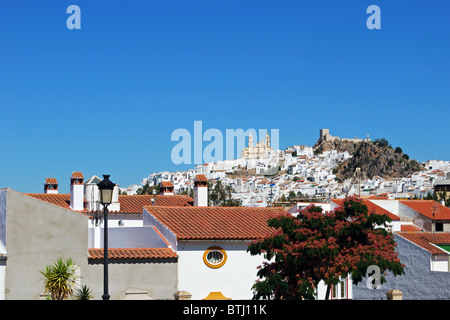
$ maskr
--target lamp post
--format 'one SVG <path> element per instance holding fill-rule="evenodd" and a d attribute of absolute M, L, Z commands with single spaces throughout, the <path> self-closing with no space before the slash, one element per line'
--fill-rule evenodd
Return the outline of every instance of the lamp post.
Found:
<path fill-rule="evenodd" d="M 103 206 L 104 210 L 104 292 L 103 297 L 102 295 L 103 300 L 109 300 L 110 297 L 108 291 L 108 207 L 112 202 L 113 189 L 116 185 L 109 180 L 110 175 L 103 175 L 104 180 L 97 184 L 99 190 L 100 196 L 100 202 Z"/>

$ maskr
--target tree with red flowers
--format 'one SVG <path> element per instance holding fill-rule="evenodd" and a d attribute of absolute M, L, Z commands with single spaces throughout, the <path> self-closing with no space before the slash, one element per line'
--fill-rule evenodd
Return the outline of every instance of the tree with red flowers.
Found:
<path fill-rule="evenodd" d="M 369 266 L 374 265 L 379 266 L 381 273 L 380 282 L 385 283 L 383 273 L 390 270 L 395 275 L 404 274 L 404 265 L 400 262 L 396 250 L 396 244 L 392 233 L 383 228 L 391 219 L 387 216 L 370 212 L 361 200 L 355 197 L 348 197 L 343 201 L 342 205 L 331 211 L 324 212 L 321 207 L 312 205 L 301 211 L 296 216 L 289 213 L 280 214 L 269 219 L 268 224 L 274 231 L 264 238 L 250 243 L 247 251 L 252 255 L 263 255 L 267 261 L 260 266 L 257 274 L 259 278 L 253 286 L 254 294 L 254 299 L 315 299 L 315 290 L 322 279 L 327 286 L 326 300 L 330 292 L 330 286 L 338 284 L 341 279 L 351 275 L 354 283 L 359 283 L 366 274 Z"/>

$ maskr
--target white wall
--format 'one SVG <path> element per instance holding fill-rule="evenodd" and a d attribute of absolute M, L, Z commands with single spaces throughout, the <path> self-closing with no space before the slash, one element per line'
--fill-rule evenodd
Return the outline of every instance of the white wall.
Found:
<path fill-rule="evenodd" d="M 110 227 L 108 222 L 108 244 L 109 248 L 167 248 L 168 246 L 152 227 Z M 93 228 L 89 228 L 89 248 L 104 248 L 104 228 L 99 226 Z"/>
<path fill-rule="evenodd" d="M 263 256 L 251 256 L 246 250 L 248 245 L 243 241 L 179 241 L 177 253 L 179 255 L 178 266 L 178 289 L 190 292 L 193 300 L 200 300 L 204 298 L 211 292 L 221 291 L 224 296 L 233 299 L 252 299 L 253 293 L 251 288 L 257 278 L 257 267 L 263 263 Z M 227 255 L 227 261 L 222 267 L 215 269 L 208 267 L 203 261 L 204 252 L 211 246 L 217 246 L 223 248 Z"/>
<path fill-rule="evenodd" d="M 411 208 L 399 202 L 398 207 L 398 215 L 401 217 L 409 218 L 414 220 L 413 223 L 418 227 L 422 229 L 425 229 L 425 231 L 432 231 L 431 228 L 432 228 L 431 219 L 430 219 Z"/>
<path fill-rule="evenodd" d="M 449 260 L 448 262 L 449 256 L 447 255 L 435 255 L 431 256 L 431 271 L 437 271 L 448 272 L 449 270 Z"/>
<path fill-rule="evenodd" d="M 5 253 L 6 253 L 6 219 L 7 199 L 7 191 L 5 188 L 4 190 L 0 190 L 0 254 Z"/>
<path fill-rule="evenodd" d="M 3 291 L 7 300 L 26 300 L 39 299 L 41 291 L 43 290 L 42 277 L 39 271 L 55 261 L 60 257 L 64 258 L 69 257 L 80 267 L 81 277 L 84 277 L 87 267 L 87 253 L 88 235 L 86 231 L 89 218 L 85 215 L 36 199 L 7 188 L 6 243 L 7 255 L 6 266 L 5 291 Z"/>
<path fill-rule="evenodd" d="M 121 226 L 126 227 L 138 227 L 143 226 L 143 220 L 142 215 L 134 214 L 117 214 L 109 213 L 108 216 L 108 227 L 117 227 Z M 95 220 L 91 218 L 89 225 L 91 227 L 95 226 Z M 100 225 L 104 224 L 103 223 L 103 219 L 100 219 L 98 223 Z"/>
<path fill-rule="evenodd" d="M 0 257 L 0 300 L 5 300 L 5 294 L 6 272 L 6 259 Z"/>
<path fill-rule="evenodd" d="M 290 213 L 298 213 L 299 209 L 300 211 L 311 205 L 322 207 L 323 211 L 330 211 L 331 209 L 331 204 L 329 203 L 314 203 L 304 202 L 301 202 L 297 203 L 287 211 Z"/>
<path fill-rule="evenodd" d="M 2 257 L 3 254 L 6 254 L 6 220 L 7 198 L 7 189 L 3 190 L 0 190 L 0 300 L 5 300 L 5 292 L 6 286 L 5 288 L 6 274 L 6 258 Z"/>
<path fill-rule="evenodd" d="M 399 201 L 395 200 L 376 200 L 370 199 L 371 202 L 394 214 L 396 215 L 400 214 L 398 213 L 399 209 Z"/>
<path fill-rule="evenodd" d="M 332 300 L 337 300 L 352 299 L 353 297 L 353 290 L 352 292 L 353 284 L 351 278 L 351 276 L 349 276 L 344 280 L 345 286 L 343 289 L 344 291 L 344 297 L 341 297 L 341 292 L 342 288 L 340 284 L 337 285 L 336 288 L 337 297 L 333 298 L 333 287 L 331 287 L 331 289 L 329 299 Z M 327 292 L 327 287 L 323 281 L 320 281 L 318 285 L 316 299 L 319 300 L 325 300 L 326 290 Z"/>

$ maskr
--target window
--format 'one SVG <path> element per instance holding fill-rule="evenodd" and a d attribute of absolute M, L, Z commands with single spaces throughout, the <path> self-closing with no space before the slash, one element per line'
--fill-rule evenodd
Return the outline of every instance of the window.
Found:
<path fill-rule="evenodd" d="M 344 278 L 337 284 L 336 285 L 332 285 L 332 299 L 346 299 L 347 297 L 346 283 L 346 279 Z"/>
<path fill-rule="evenodd" d="M 227 259 L 227 256 L 226 251 L 219 247 L 209 247 L 205 252 L 203 256 L 203 260 L 205 264 L 209 267 L 214 269 L 222 267 L 225 263 Z"/>
<path fill-rule="evenodd" d="M 443 223 L 436 223 L 436 231 L 443 231 Z"/>

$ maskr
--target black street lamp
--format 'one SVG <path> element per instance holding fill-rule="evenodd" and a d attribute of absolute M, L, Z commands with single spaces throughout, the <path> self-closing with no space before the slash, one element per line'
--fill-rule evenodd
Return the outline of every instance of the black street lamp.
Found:
<path fill-rule="evenodd" d="M 103 175 L 104 180 L 97 184 L 99 190 L 100 196 L 100 202 L 103 206 L 104 210 L 104 292 L 103 297 L 102 295 L 103 300 L 109 300 L 110 297 L 108 291 L 108 207 L 112 202 L 113 189 L 116 185 L 109 180 L 110 175 Z"/>

